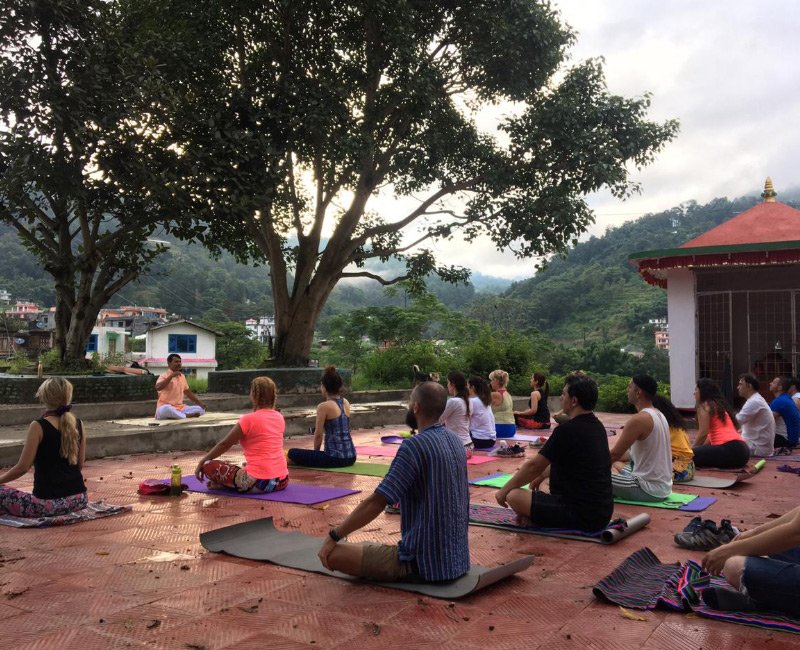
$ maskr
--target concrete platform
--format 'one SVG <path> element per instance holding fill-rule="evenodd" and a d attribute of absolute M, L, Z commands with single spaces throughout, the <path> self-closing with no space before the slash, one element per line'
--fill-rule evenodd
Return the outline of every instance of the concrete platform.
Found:
<path fill-rule="evenodd" d="M 120 403 L 121 408 L 104 409 L 107 405 L 78 405 L 74 413 L 82 419 L 87 436 L 87 459 L 133 454 L 210 448 L 230 430 L 240 416 L 249 410 L 249 399 L 238 396 L 203 396 L 209 407 L 209 418 L 205 416 L 158 425 L 153 421 L 126 422 L 132 412 L 137 415 L 143 412 L 142 403 Z M 406 400 L 379 402 L 351 403 L 351 424 L 353 428 L 368 428 L 402 423 L 406 412 Z M 29 406 L 13 410 L 27 414 L 23 423 L 0 427 L 0 466 L 14 464 L 22 451 L 30 421 L 41 416 L 41 408 Z M 286 437 L 306 435 L 315 422 L 315 406 L 281 407 L 286 423 Z M 147 403 L 146 416 L 152 416 L 155 404 Z M 318 396 L 313 400 L 314 406 L 319 400 Z M 12 411 L 6 408 L 0 415 Z M 369 394 L 368 399 L 376 395 Z"/>
<path fill-rule="evenodd" d="M 469 529 L 470 554 L 474 563 L 494 565 L 528 553 L 537 556 L 533 566 L 521 574 L 454 603 L 206 552 L 198 542 L 200 532 L 271 515 L 279 528 L 322 537 L 380 483 L 378 478 L 293 469 L 291 481 L 357 488 L 363 492 L 313 507 L 189 493 L 180 498 L 138 496 L 135 488 L 140 479 L 166 477 L 172 462 L 191 472 L 201 451 L 174 453 L 152 453 L 90 461 L 84 470 L 91 498 L 133 505 L 132 513 L 60 528 L 42 529 L 0 528 L 0 640 L 13 649 L 104 650 L 109 648 L 292 649 L 303 648 L 481 650 L 495 649 L 618 650 L 638 649 L 797 650 L 798 637 L 661 611 L 640 613 L 643 620 L 628 620 L 619 608 L 595 601 L 590 588 L 637 548 L 650 547 L 664 563 L 702 556 L 673 546 L 672 535 L 687 525 L 692 513 L 647 509 L 653 521 L 643 531 L 609 547 L 473 527 Z M 755 478 L 735 489 L 703 491 L 720 499 L 702 515 L 718 522 L 723 517 L 746 529 L 795 506 L 800 477 L 775 471 L 777 463 L 771 463 Z M 399 537 L 399 516 L 382 514 L 351 540 L 396 543 Z M 498 459 L 468 469 L 471 478 L 499 471 L 514 471 L 525 459 Z M 377 445 L 381 434 L 401 431 L 401 427 L 355 431 L 356 444 Z M 470 486 L 471 501 L 492 504 L 495 490 Z M 629 516 L 641 511 L 635 506 L 620 506 L 615 514 Z M 618 426 L 626 416 L 600 416 L 608 426 Z M 289 440 L 287 446 L 310 445 L 308 437 Z M 13 485 L 30 490 L 31 473 Z"/>

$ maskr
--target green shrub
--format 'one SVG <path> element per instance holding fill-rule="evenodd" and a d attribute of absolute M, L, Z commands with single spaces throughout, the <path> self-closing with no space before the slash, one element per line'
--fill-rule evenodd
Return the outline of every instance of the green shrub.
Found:
<path fill-rule="evenodd" d="M 361 365 L 362 370 L 353 380 L 353 388 L 359 390 L 369 388 L 410 388 L 413 380 L 412 365 L 418 365 L 423 372 L 438 372 L 444 384 L 447 372 L 454 368 L 455 358 L 445 348 L 436 346 L 430 341 L 412 341 L 404 344 L 373 352 L 364 357 Z"/>
<path fill-rule="evenodd" d="M 187 376 L 187 382 L 191 391 L 195 393 L 202 393 L 207 392 L 208 388 L 208 379 L 198 379 L 197 377 Z"/>
<path fill-rule="evenodd" d="M 476 339 L 463 348 L 463 371 L 467 374 L 476 374 L 486 378 L 494 370 L 501 369 L 509 373 L 508 390 L 515 395 L 530 394 L 530 376 L 535 371 L 544 369 L 535 362 L 531 341 L 526 337 L 514 332 L 499 333 L 485 327 Z"/>

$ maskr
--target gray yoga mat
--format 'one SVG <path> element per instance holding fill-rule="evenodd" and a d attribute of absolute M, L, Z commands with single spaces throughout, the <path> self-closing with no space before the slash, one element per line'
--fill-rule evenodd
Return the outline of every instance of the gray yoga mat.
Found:
<path fill-rule="evenodd" d="M 675 485 L 686 486 L 691 486 L 709 488 L 727 488 L 748 480 L 755 475 L 749 472 L 740 472 L 736 474 L 728 477 L 701 476 L 695 475 L 693 479 L 689 481 L 676 482 Z"/>
<path fill-rule="evenodd" d="M 324 540 L 318 537 L 310 536 L 297 531 L 285 532 L 275 529 L 271 516 L 206 532 L 200 535 L 200 541 L 204 548 L 213 552 L 223 552 L 236 557 L 270 562 L 282 566 L 318 573 L 349 580 L 361 580 L 348 575 L 331 571 L 323 567 L 317 555 Z M 444 599 L 454 599 L 468 595 L 528 568 L 534 561 L 534 555 L 521 557 L 507 564 L 490 568 L 472 565 L 468 573 L 457 580 L 438 583 L 384 582 L 362 581 L 369 584 L 407 591 Z"/>

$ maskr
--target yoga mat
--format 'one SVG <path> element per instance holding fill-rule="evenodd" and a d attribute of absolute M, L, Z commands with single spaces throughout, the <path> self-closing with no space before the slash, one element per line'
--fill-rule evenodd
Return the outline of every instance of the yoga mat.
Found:
<path fill-rule="evenodd" d="M 43 527 L 74 524 L 83 521 L 93 520 L 132 511 L 132 506 L 119 506 L 108 504 L 101 501 L 87 503 L 86 508 L 67 514 L 47 517 L 31 518 L 18 517 L 7 514 L 0 515 L 0 525 L 18 528 L 29 527 Z"/>
<path fill-rule="evenodd" d="M 356 461 L 352 466 L 333 468 L 308 467 L 297 465 L 290 465 L 290 469 L 303 469 L 328 472 L 354 474 L 359 475 L 379 477 L 385 476 L 388 471 L 390 465 L 386 464 L 370 463 Z"/>
<path fill-rule="evenodd" d="M 278 565 L 394 589 L 413 592 L 444 599 L 454 599 L 468 595 L 529 567 L 534 561 L 534 556 L 524 556 L 507 564 L 490 568 L 472 565 L 468 573 L 457 580 L 437 583 L 390 583 L 366 581 L 324 568 L 317 555 L 324 539 L 303 534 L 298 531 L 285 532 L 275 529 L 271 516 L 207 532 L 200 534 L 200 542 L 208 551 L 223 552 L 236 557 L 270 562 Z"/>
<path fill-rule="evenodd" d="M 382 457 L 394 457 L 397 453 L 397 449 L 393 447 L 369 446 L 356 446 L 355 448 L 358 455 L 368 455 Z"/>
<path fill-rule="evenodd" d="M 731 588 L 723 578 L 708 575 L 697 562 L 690 560 L 682 564 L 662 564 L 649 548 L 643 548 L 632 554 L 609 575 L 597 583 L 593 590 L 596 598 L 623 607 L 644 610 L 650 610 L 660 606 L 665 609 L 682 613 L 693 612 L 702 617 L 766 629 L 800 634 L 800 620 L 781 614 L 766 612 L 743 612 L 714 610 L 703 603 L 701 592 L 710 587 Z"/>
<path fill-rule="evenodd" d="M 156 420 L 154 417 L 115 419 L 110 421 L 111 423 L 128 426 L 143 427 L 154 427 L 170 425 L 186 425 L 192 423 L 196 425 L 200 423 L 205 424 L 215 424 L 236 423 L 242 415 L 229 412 L 207 412 L 201 416 L 192 418 Z"/>
<path fill-rule="evenodd" d="M 658 502 L 649 502 L 629 500 L 617 498 L 614 499 L 615 503 L 667 509 L 679 510 L 689 512 L 699 512 L 704 510 L 717 501 L 716 497 L 701 497 L 696 495 L 675 493 L 673 492 L 666 500 Z"/>
<path fill-rule="evenodd" d="M 468 482 L 470 484 L 482 487 L 487 487 L 502 488 L 512 476 L 512 474 L 504 473 L 497 473 L 473 479 Z"/>
<path fill-rule="evenodd" d="M 776 455 L 774 456 L 768 457 L 762 460 L 768 461 L 789 462 L 800 462 L 800 455 Z"/>
<path fill-rule="evenodd" d="M 748 480 L 754 475 L 746 471 L 727 478 L 695 475 L 693 479 L 688 481 L 675 482 L 675 485 L 682 485 L 709 488 L 727 488 Z"/>
<path fill-rule="evenodd" d="M 614 522 L 604 529 L 589 533 L 575 530 L 520 526 L 516 524 L 516 515 L 513 510 L 504 507 L 479 504 L 470 504 L 470 524 L 515 532 L 604 544 L 613 544 L 645 527 L 651 520 L 649 515 L 642 513 L 627 519 Z"/>
<path fill-rule="evenodd" d="M 400 436 L 394 435 L 389 435 L 385 436 L 382 436 L 380 439 L 383 444 L 400 445 L 405 438 Z"/>
<path fill-rule="evenodd" d="M 233 490 L 219 489 L 209 489 L 206 483 L 202 483 L 194 476 L 183 476 L 183 480 L 189 491 L 229 497 L 238 497 L 288 503 L 310 505 L 339 498 L 360 492 L 360 490 L 323 486 L 304 485 L 291 482 L 284 490 L 270 493 L 240 493 Z M 169 482 L 168 478 L 165 482 Z"/>
<path fill-rule="evenodd" d="M 356 446 L 355 449 L 359 455 L 368 455 L 382 457 L 396 457 L 397 449 L 390 447 L 390 448 L 374 446 Z M 492 461 L 494 459 L 490 457 L 474 457 L 467 459 L 467 465 L 477 465 Z"/>

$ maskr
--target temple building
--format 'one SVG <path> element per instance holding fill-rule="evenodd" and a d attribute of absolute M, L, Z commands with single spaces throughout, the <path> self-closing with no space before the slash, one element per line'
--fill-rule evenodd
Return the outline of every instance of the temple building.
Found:
<path fill-rule="evenodd" d="M 800 370 L 800 211 L 777 201 L 771 178 L 767 178 L 762 202 L 677 248 L 634 253 L 630 258 L 646 282 L 667 289 L 671 393 L 673 402 L 680 408 L 694 408 L 693 390 L 698 377 L 709 377 L 718 382 L 727 396 L 735 397 L 734 389 L 739 373 L 752 372 L 766 385 L 776 375 L 797 375 Z"/>

